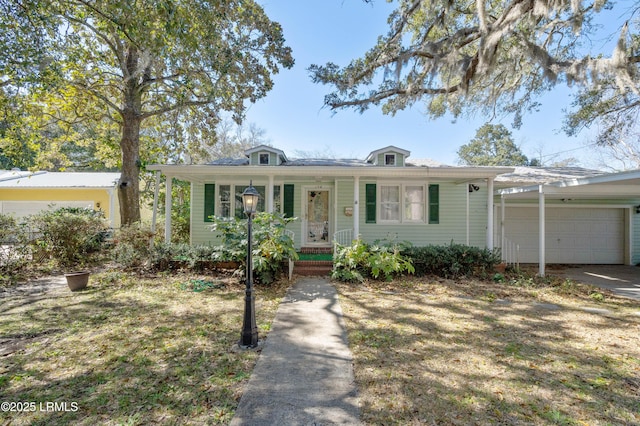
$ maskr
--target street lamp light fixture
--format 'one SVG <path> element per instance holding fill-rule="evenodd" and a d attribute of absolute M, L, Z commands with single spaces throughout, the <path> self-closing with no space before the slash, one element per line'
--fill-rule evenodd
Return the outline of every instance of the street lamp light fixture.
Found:
<path fill-rule="evenodd" d="M 242 196 L 244 211 L 248 218 L 247 233 L 248 237 L 247 242 L 246 275 L 245 304 L 243 326 L 239 346 L 245 348 L 255 348 L 258 344 L 258 335 L 255 317 L 255 298 L 253 294 L 252 237 L 252 218 L 256 211 L 259 195 L 258 191 L 252 186 L 252 181 L 250 181 L 250 186 L 243 191 Z"/>

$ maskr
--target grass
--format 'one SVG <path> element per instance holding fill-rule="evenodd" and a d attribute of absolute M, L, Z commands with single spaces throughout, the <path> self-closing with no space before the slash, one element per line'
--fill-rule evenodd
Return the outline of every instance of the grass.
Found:
<path fill-rule="evenodd" d="M 502 424 L 543 425 L 640 425 L 640 303 L 615 297 L 601 290 L 567 281 L 542 281 L 529 278 L 498 283 L 464 280 L 421 279 L 399 280 L 392 283 L 338 284 L 351 348 L 354 355 L 354 369 L 361 399 L 363 423 L 375 425 L 405 424 L 488 425 Z M 596 307 L 598 314 L 584 310 Z"/>
<path fill-rule="evenodd" d="M 372 425 L 419 424 L 468 425 L 627 425 L 640 424 L 640 303 L 572 282 L 505 276 L 497 282 L 467 280 L 409 279 L 388 283 L 338 284 L 361 399 L 363 423 Z M 233 351 L 242 325 L 244 286 L 237 282 L 196 275 L 178 275 L 143 278 L 115 271 L 94 275 L 87 292 L 60 291 L 54 295 L 2 296 L 0 307 L 0 401 L 36 402 L 38 410 L 18 413 L 0 412 L 0 423 L 13 425 L 90 424 L 123 425 L 166 424 L 226 424 L 231 420 L 258 355 L 252 351 Z M 288 282 L 257 290 L 257 322 L 261 339 L 266 335 Z M 39 403 L 67 403 L 54 410 L 41 410 Z"/>
<path fill-rule="evenodd" d="M 36 402 L 38 410 L 18 413 L 0 412 L 0 422 L 21 425 L 82 424 L 136 425 L 141 424 L 226 424 L 233 416 L 244 382 L 248 379 L 258 355 L 256 351 L 233 351 L 233 346 L 238 341 L 242 325 L 244 286 L 235 282 L 213 280 L 209 277 L 178 275 L 143 279 L 118 272 L 109 272 L 92 276 L 89 289 L 81 292 L 62 291 L 55 296 L 4 297 L 0 302 L 0 347 L 13 347 L 18 350 L 0 358 L 0 392 L 3 401 Z M 284 285 L 256 288 L 256 317 L 261 339 L 265 336 L 285 289 Z M 67 410 L 46 410 L 47 402 L 66 403 Z"/>

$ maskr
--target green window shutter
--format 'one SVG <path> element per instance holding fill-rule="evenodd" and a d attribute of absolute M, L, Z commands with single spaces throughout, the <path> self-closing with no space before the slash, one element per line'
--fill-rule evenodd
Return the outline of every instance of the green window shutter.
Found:
<path fill-rule="evenodd" d="M 283 212 L 285 216 L 290 218 L 294 217 L 294 184 L 283 184 Z"/>
<path fill-rule="evenodd" d="M 365 223 L 376 223 L 376 184 L 365 184 Z"/>
<path fill-rule="evenodd" d="M 215 184 L 205 184 L 204 195 L 204 222 L 212 222 L 212 219 L 209 217 L 215 215 Z"/>
<path fill-rule="evenodd" d="M 435 184 L 431 184 L 433 185 L 429 185 L 428 191 L 429 201 L 428 199 L 429 205 L 429 224 L 439 224 L 439 185 Z"/>

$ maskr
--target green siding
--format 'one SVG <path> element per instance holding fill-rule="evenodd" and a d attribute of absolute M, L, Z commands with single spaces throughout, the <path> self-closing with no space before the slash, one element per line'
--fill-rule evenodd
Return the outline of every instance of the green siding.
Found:
<path fill-rule="evenodd" d="M 449 182 L 438 183 L 439 187 L 439 197 L 440 219 L 439 224 L 418 223 L 374 224 L 366 223 L 366 213 L 361 208 L 360 217 L 360 233 L 365 242 L 372 242 L 378 239 L 392 239 L 396 241 L 410 241 L 417 246 L 423 246 L 433 244 L 466 243 L 466 194 L 467 188 L 465 184 L 457 184 Z M 480 228 L 476 232 L 482 236 L 481 240 L 476 238 L 476 245 L 484 247 L 486 239 L 485 234 L 487 217 L 486 212 L 478 212 L 475 219 L 481 223 Z M 361 183 L 360 193 L 365 195 L 366 183 Z M 404 182 L 408 183 L 424 184 L 428 182 L 418 180 Z M 385 180 L 378 180 L 376 184 L 384 184 Z M 484 198 L 486 207 L 486 189 Z M 364 195 L 360 196 L 364 201 Z"/>

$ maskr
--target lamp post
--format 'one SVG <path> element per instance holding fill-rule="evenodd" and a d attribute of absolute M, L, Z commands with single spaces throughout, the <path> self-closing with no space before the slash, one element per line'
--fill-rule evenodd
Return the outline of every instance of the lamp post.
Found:
<path fill-rule="evenodd" d="M 243 325 L 239 346 L 247 348 L 255 348 L 258 344 L 258 335 L 255 317 L 255 298 L 253 294 L 252 247 L 252 218 L 256 211 L 259 195 L 258 191 L 252 186 L 252 180 L 249 186 L 242 194 L 242 198 L 244 211 L 248 218 L 248 235 L 247 248 L 246 271 L 245 305 Z"/>

